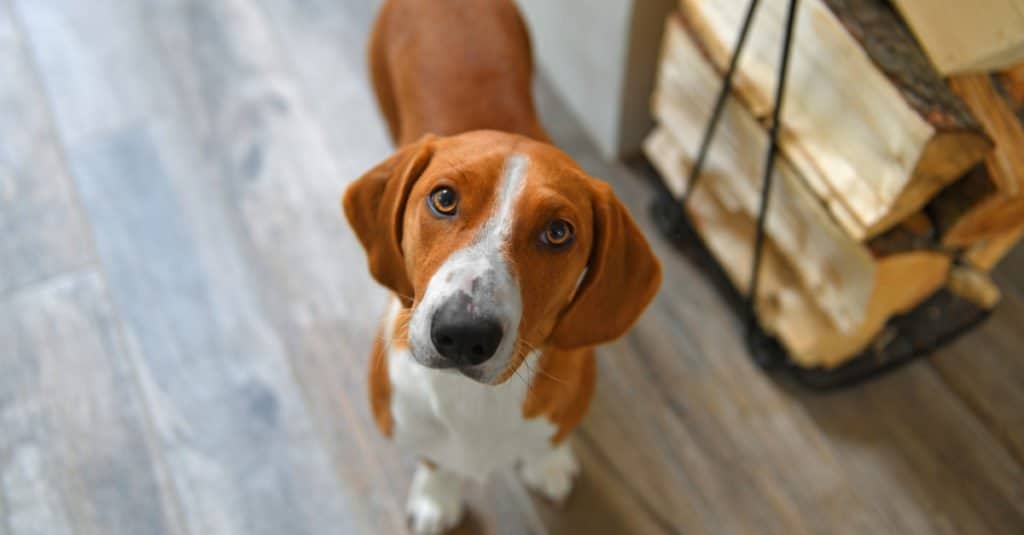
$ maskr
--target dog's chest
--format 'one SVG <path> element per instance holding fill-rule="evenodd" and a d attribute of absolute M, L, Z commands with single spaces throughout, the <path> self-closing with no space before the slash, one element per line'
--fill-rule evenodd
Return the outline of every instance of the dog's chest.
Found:
<path fill-rule="evenodd" d="M 392 386 L 391 409 L 394 420 L 394 440 L 405 452 L 424 457 L 466 477 L 483 479 L 490 473 L 529 455 L 550 447 L 550 439 L 557 429 L 545 418 L 523 419 L 522 407 L 529 390 L 527 382 L 533 378 L 524 376 L 525 371 L 536 367 L 536 355 L 531 355 L 518 373 L 503 384 L 494 386 L 479 384 L 458 374 L 426 368 L 416 363 L 406 350 L 394 350 L 388 356 L 389 375 Z"/>

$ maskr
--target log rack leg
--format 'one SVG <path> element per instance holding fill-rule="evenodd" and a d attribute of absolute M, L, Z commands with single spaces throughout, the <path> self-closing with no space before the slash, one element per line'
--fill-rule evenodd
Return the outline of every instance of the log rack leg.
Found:
<path fill-rule="evenodd" d="M 765 216 L 770 195 L 777 144 L 779 113 L 783 99 L 796 11 L 796 0 L 790 0 L 787 15 L 771 129 L 764 173 L 762 194 L 760 203 L 749 291 L 744 301 L 745 330 L 748 348 L 754 360 L 765 369 L 775 368 L 787 361 L 787 356 L 776 340 L 761 329 L 756 319 L 755 303 L 752 296 L 756 296 L 764 236 Z M 694 243 L 699 240 L 686 212 L 687 202 L 701 179 L 706 158 L 732 88 L 735 74 L 759 1 L 751 0 L 749 4 L 734 46 L 730 60 L 697 153 L 689 174 L 682 197 L 677 199 L 665 188 L 651 206 L 652 217 L 661 231 L 669 238 L 677 241 Z"/>
<path fill-rule="evenodd" d="M 726 73 L 716 99 L 711 116 L 706 126 L 698 152 L 689 174 L 682 197 L 677 200 L 667 189 L 655 201 L 652 206 L 652 216 L 662 231 L 672 239 L 689 241 L 697 239 L 686 213 L 686 205 L 690 196 L 700 179 L 703 166 L 733 84 L 733 80 L 759 0 L 750 0 L 740 31 L 737 37 Z"/>
<path fill-rule="evenodd" d="M 757 364 L 765 368 L 773 368 L 785 363 L 786 359 L 777 342 L 773 338 L 766 335 L 759 325 L 756 310 L 757 305 L 756 298 L 759 287 L 759 278 L 765 234 L 765 225 L 772 189 L 777 151 L 777 143 L 780 125 L 781 110 L 784 102 L 786 83 L 798 0 L 789 0 L 775 93 L 768 146 L 765 157 L 761 195 L 756 227 L 750 283 L 745 302 L 746 321 L 745 330 L 748 349 Z"/>

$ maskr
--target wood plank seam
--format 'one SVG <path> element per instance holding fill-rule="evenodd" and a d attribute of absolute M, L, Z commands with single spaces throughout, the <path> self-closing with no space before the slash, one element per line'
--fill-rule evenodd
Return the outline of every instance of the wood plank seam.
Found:
<path fill-rule="evenodd" d="M 939 378 L 949 392 L 960 400 L 970 414 L 980 423 L 983 428 L 987 429 L 994 439 L 1010 457 L 1014 459 L 1018 465 L 1024 468 L 1024 453 L 1016 448 L 1009 430 L 1004 428 L 981 406 L 977 400 L 973 399 L 964 388 L 958 386 L 952 377 L 953 371 L 937 365 L 929 359 L 928 365 Z"/>
<path fill-rule="evenodd" d="M 599 457 L 616 479 L 620 481 L 622 487 L 638 506 L 667 534 L 677 533 L 676 528 L 670 520 L 654 509 L 635 488 L 631 482 L 618 468 L 609 456 L 590 435 L 586 428 L 582 427 L 576 433 L 576 442 L 584 444 L 586 448 Z"/>
<path fill-rule="evenodd" d="M 297 386 L 314 432 L 328 453 L 327 458 L 332 468 L 332 475 L 336 480 L 340 478 L 341 471 L 332 447 L 331 430 L 317 415 L 316 404 L 305 376 L 300 371 L 294 357 L 294 347 L 286 338 L 284 350 L 286 355 L 284 363 L 287 368 L 289 380 Z M 273 75 L 288 79 L 289 88 L 298 93 L 296 100 L 303 103 L 314 100 L 308 95 L 308 89 L 297 74 L 295 61 L 283 46 L 279 29 L 273 18 L 269 16 L 263 3 L 246 1 L 252 12 L 257 12 L 264 26 L 270 29 L 271 45 L 280 68 Z M 367 440 L 359 424 L 360 418 L 351 403 L 341 403 L 342 414 L 346 416 L 363 453 L 375 461 L 376 473 L 384 475 L 383 480 L 389 488 L 387 506 L 393 511 L 389 518 L 400 526 L 404 524 L 403 504 L 397 491 L 400 485 L 390 478 L 374 448 Z M 262 303 L 273 326 L 285 333 L 289 330 L 288 321 L 282 317 L 276 304 L 269 301 L 271 297 L 264 291 L 256 298 Z M 189 98 L 183 83 L 178 77 L 174 77 L 171 90 L 177 101 L 187 107 Z M 157 38 L 152 40 L 165 63 L 176 53 L 165 40 Z M 260 253 L 255 243 L 250 239 L 243 244 L 246 254 L 255 260 L 258 269 L 264 268 Z M 218 153 L 214 156 L 218 168 L 231 175 L 233 167 L 230 155 Z M 305 114 L 316 127 L 313 136 L 322 139 L 326 136 L 316 114 Z M 160 34 L 153 17 L 146 17 L 144 21 L 148 28 L 148 34 L 155 36 Z M 203 128 L 190 121 L 189 127 L 199 136 Z"/>
<path fill-rule="evenodd" d="M 10 26 L 14 33 L 15 45 L 20 62 L 28 71 L 27 83 L 38 97 L 35 99 L 42 109 L 42 119 L 46 124 L 42 133 L 52 141 L 52 148 L 57 159 L 56 164 L 60 176 L 55 178 L 61 181 L 64 189 L 69 195 L 74 206 L 74 215 L 79 225 L 86 226 L 85 235 L 90 239 L 86 247 L 88 251 L 88 257 L 67 268 L 65 271 L 74 271 L 86 268 L 97 260 L 95 244 L 92 238 L 92 230 L 84 216 L 84 212 L 77 197 L 73 182 L 69 180 L 70 172 L 64 144 L 55 125 L 54 114 L 49 95 L 42 83 L 37 63 L 22 20 L 17 10 L 11 5 L 10 0 L 1 0 L 0 5 L 0 15 L 4 15 L 10 22 Z M 32 285 L 45 282 L 46 275 L 28 281 L 23 284 Z M 0 298 L 11 292 L 5 291 L 0 293 Z M 60 273 L 50 273 L 51 277 Z"/>
<path fill-rule="evenodd" d="M 116 333 L 127 352 L 128 367 L 132 378 L 132 387 L 145 412 L 143 423 L 144 438 L 154 460 L 154 469 L 161 487 L 161 494 L 172 532 L 184 534 L 193 534 L 188 524 L 178 486 L 173 484 L 172 471 L 161 447 L 155 416 L 156 412 L 153 406 L 154 393 L 147 387 L 148 383 L 143 377 L 140 349 L 129 335 L 129 329 L 123 318 L 123 313 L 110 292 L 109 275 L 102 266 L 98 271 L 100 275 L 104 292 L 118 319 L 116 329 Z"/>
<path fill-rule="evenodd" d="M 103 296 L 116 318 L 116 332 L 122 346 L 134 356 L 137 350 L 126 335 L 123 315 L 110 295 L 109 275 L 99 258 L 94 227 L 88 217 L 68 158 L 66 142 L 57 124 L 52 95 L 44 83 L 36 54 L 20 11 L 7 0 L 0 0 L 4 3 L 0 7 L 9 15 L 16 33 L 21 55 L 29 70 L 32 85 L 38 94 L 58 158 L 58 164 L 64 171 L 61 180 L 71 181 L 64 186 L 69 193 L 79 224 L 84 226 L 91 258 L 88 264 L 60 274 L 33 282 L 28 289 L 47 284 L 60 277 L 65 277 L 91 267 L 99 276 Z M 137 358 L 130 358 L 124 364 L 133 379 L 130 389 L 133 395 L 139 402 L 143 411 L 141 417 L 142 433 L 158 484 L 161 501 L 168 527 L 174 533 L 188 533 L 184 528 L 184 516 L 178 491 L 173 485 L 169 485 L 169 469 L 159 446 L 153 426 L 153 411 L 141 386 Z M 0 295 L 0 301 L 6 301 L 12 295 Z M 0 492 L 0 507 L 4 504 L 3 496 Z"/>
<path fill-rule="evenodd" d="M 275 18 L 271 16 L 263 2 L 257 1 L 254 8 L 260 13 L 269 29 L 271 38 L 281 64 L 283 64 L 282 73 L 292 81 L 303 102 L 315 101 L 303 79 L 298 72 L 296 60 L 283 43 L 282 30 Z M 397 482 L 391 477 L 382 478 L 389 489 L 388 495 L 391 499 L 389 504 L 395 514 L 403 518 L 403 505 L 399 498 L 404 490 L 404 483 Z M 300 373 L 292 359 L 288 359 L 289 369 L 293 379 L 299 386 L 306 404 L 310 407 L 315 406 L 315 401 L 309 391 L 311 387 Z M 316 129 L 315 136 L 326 141 L 325 126 L 321 121 L 321 117 L 312 114 L 308 117 Z M 330 444 L 329 431 L 321 423 L 319 418 L 312 418 L 312 424 L 326 444 Z M 383 464 L 375 454 L 375 449 L 360 435 L 361 448 L 371 456 L 379 466 Z M 360 419 L 350 404 L 342 404 L 343 410 L 353 423 Z M 279 329 L 286 323 L 275 314 L 276 308 L 272 303 L 265 303 Z M 258 257 L 259 253 L 254 246 L 249 248 L 253 255 Z M 175 86 L 180 98 L 184 99 L 182 88 Z M 361 362 L 353 362 L 355 366 L 365 364 Z M 387 476 L 391 476 L 386 471 L 380 470 Z M 370 82 L 366 80 L 367 88 Z"/>

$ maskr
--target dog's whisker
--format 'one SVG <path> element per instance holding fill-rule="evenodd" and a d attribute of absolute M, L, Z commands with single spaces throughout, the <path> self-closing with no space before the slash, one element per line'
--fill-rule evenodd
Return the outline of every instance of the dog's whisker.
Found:
<path fill-rule="evenodd" d="M 415 300 L 413 296 L 405 295 L 407 294 L 402 294 L 397 292 L 392 289 L 391 291 L 393 295 L 400 298 L 411 302 Z"/>
<path fill-rule="evenodd" d="M 539 374 L 550 379 L 555 382 L 568 387 L 570 385 L 568 381 L 557 377 L 543 369 L 543 366 L 538 364 L 536 367 L 531 365 L 528 361 L 524 361 L 527 367 L 532 374 Z"/>
<path fill-rule="evenodd" d="M 518 377 L 519 379 L 523 381 L 527 389 L 527 391 L 533 393 L 534 387 L 528 379 L 524 377 L 519 373 L 519 369 L 518 368 L 514 371 L 514 375 Z"/>
<path fill-rule="evenodd" d="M 525 363 L 526 363 L 529 369 L 528 360 L 528 353 L 518 342 L 514 347 L 514 351 L 512 361 L 512 363 L 515 367 L 513 371 L 513 374 L 523 381 L 526 386 L 528 391 L 533 392 L 534 388 L 531 381 L 524 377 L 520 373 L 520 366 Z"/>
<path fill-rule="evenodd" d="M 540 374 L 560 384 L 568 386 L 569 384 L 567 380 L 555 376 L 544 369 L 542 365 L 538 364 L 537 366 L 531 365 L 528 359 L 524 359 L 523 362 L 527 367 L 531 374 Z M 528 347 L 530 352 L 537 351 L 536 347 L 531 345 L 530 343 L 524 340 L 520 340 L 524 345 Z"/>
<path fill-rule="evenodd" d="M 559 378 L 553 375 L 542 369 L 538 370 L 540 374 L 550 379 L 555 382 L 567 387 L 571 386 L 567 380 Z"/>
<path fill-rule="evenodd" d="M 530 351 L 537 351 L 538 349 L 537 347 L 533 345 L 528 341 L 524 339 L 520 338 L 519 343 L 526 346 Z"/>

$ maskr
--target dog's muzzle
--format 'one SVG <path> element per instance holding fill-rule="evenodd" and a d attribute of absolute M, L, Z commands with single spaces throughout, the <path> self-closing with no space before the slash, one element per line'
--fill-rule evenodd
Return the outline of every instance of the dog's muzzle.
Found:
<path fill-rule="evenodd" d="M 452 367 L 460 368 L 480 365 L 493 357 L 503 338 L 503 328 L 499 319 L 475 306 L 472 297 L 464 292 L 458 292 L 446 300 L 432 315 L 430 332 L 431 340 L 438 354 Z"/>

